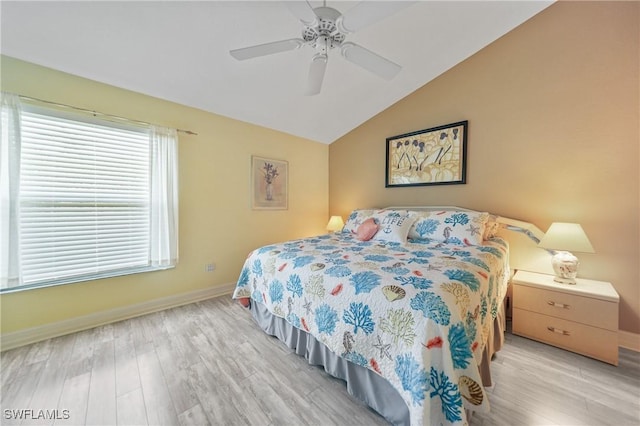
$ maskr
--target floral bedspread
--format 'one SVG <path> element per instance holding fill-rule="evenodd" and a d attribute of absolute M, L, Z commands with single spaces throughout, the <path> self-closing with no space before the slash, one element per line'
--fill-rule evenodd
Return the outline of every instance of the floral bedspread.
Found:
<path fill-rule="evenodd" d="M 414 240 L 404 244 L 375 241 L 360 242 L 347 233 L 337 233 L 262 247 L 252 252 L 245 262 L 233 298 L 249 297 L 261 302 L 275 315 L 284 318 L 294 326 L 310 333 L 335 353 L 382 376 L 396 388 L 409 407 L 412 424 L 467 424 L 464 408 L 482 411 L 488 410 L 488 403 L 477 366 L 493 320 L 504 297 L 508 278 L 508 247 L 504 240 L 494 239 L 479 246 L 459 246 L 425 240 Z"/>

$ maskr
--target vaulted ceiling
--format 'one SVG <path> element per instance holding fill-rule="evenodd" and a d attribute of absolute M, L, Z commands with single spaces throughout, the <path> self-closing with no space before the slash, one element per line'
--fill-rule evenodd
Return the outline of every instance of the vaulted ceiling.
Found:
<path fill-rule="evenodd" d="M 550 5 L 550 1 L 421 1 L 410 4 L 398 12 L 347 36 L 347 40 L 358 44 L 402 66 L 402 70 L 389 82 L 345 60 L 337 48 L 330 51 L 321 94 L 305 97 L 305 88 L 313 49 L 307 46 L 291 51 L 239 61 L 229 54 L 230 50 L 263 43 L 301 37 L 302 24 L 282 2 L 268 1 L 126 1 L 5 1 L 0 2 L 2 54 L 72 74 L 324 143 L 332 142 L 497 39 Z M 330 1 L 325 4 L 345 13 L 358 3 L 344 1 Z M 323 6 L 323 1 L 308 1 L 312 7 Z"/>

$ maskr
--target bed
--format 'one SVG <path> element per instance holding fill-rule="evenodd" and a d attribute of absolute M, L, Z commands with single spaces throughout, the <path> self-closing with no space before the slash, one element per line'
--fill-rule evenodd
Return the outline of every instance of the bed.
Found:
<path fill-rule="evenodd" d="M 505 220 L 486 213 L 452 207 L 436 208 L 397 208 L 353 210 L 341 232 L 264 246 L 249 253 L 232 296 L 251 308 L 254 319 L 265 332 L 278 338 L 314 365 L 322 365 L 328 373 L 346 381 L 350 393 L 370 406 L 393 424 L 403 425 L 442 424 L 466 424 L 472 411 L 488 411 L 489 403 L 484 387 L 491 385 L 489 364 L 492 354 L 502 346 L 504 325 L 504 301 L 511 272 L 509 242 L 499 234 L 506 228 L 523 230 L 532 240 L 533 234 L 519 222 Z"/>

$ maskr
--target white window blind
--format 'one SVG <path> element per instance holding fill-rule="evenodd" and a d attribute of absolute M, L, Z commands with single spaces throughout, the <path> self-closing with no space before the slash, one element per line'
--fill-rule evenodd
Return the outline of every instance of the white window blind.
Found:
<path fill-rule="evenodd" d="M 23 286 L 73 281 L 116 275 L 150 267 L 150 137 L 147 129 L 121 128 L 110 123 L 106 124 L 71 119 L 34 110 L 22 111 L 20 194 L 20 257 Z"/>

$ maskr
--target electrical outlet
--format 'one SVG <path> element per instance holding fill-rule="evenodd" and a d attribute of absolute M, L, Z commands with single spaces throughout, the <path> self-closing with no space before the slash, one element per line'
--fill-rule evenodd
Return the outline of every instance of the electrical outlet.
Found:
<path fill-rule="evenodd" d="M 215 265 L 214 263 L 210 263 L 205 265 L 205 272 L 213 272 L 215 269 Z"/>

